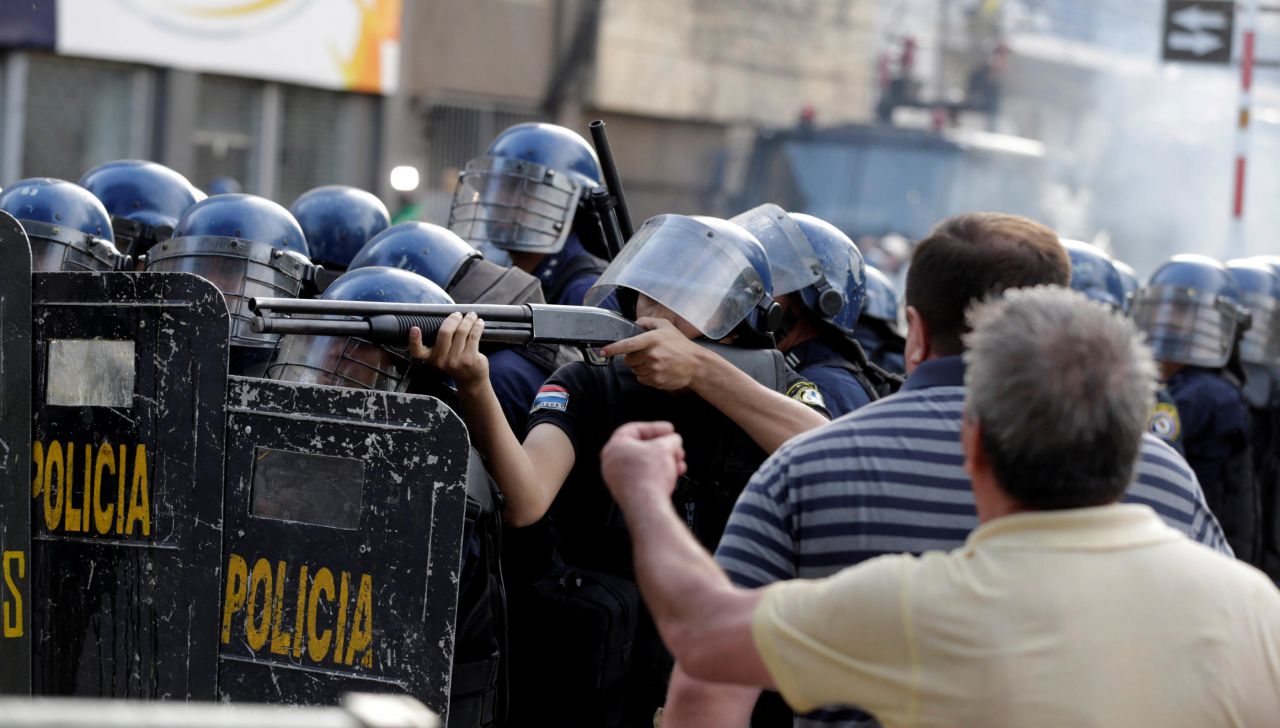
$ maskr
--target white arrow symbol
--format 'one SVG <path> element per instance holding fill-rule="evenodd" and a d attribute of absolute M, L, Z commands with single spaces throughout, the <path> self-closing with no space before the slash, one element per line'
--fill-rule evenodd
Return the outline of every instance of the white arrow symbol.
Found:
<path fill-rule="evenodd" d="M 1192 5 L 1172 14 L 1172 18 L 1175 24 L 1195 33 L 1201 30 L 1221 30 L 1227 27 L 1227 16 L 1225 11 L 1207 11 L 1199 5 Z"/>
<path fill-rule="evenodd" d="M 1222 48 L 1222 41 L 1216 36 L 1210 33 L 1193 32 L 1195 33 L 1174 32 L 1168 36 L 1168 45 L 1170 49 L 1186 52 L 1190 52 L 1198 56 L 1202 56 Z"/>

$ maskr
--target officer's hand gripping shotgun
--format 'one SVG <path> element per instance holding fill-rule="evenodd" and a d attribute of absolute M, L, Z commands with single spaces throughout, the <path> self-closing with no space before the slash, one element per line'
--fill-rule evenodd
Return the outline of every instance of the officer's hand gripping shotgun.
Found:
<path fill-rule="evenodd" d="M 359 337 L 376 343 L 403 346 L 408 340 L 409 330 L 416 325 L 421 331 L 424 345 L 432 345 L 443 322 L 452 313 L 474 313 L 486 323 L 480 340 L 487 342 L 510 344 L 544 343 L 580 347 L 599 347 L 643 333 L 644 329 L 614 312 L 593 307 L 540 304 L 507 305 L 417 304 L 274 298 L 252 298 L 248 304 L 255 315 L 250 324 L 254 332 L 263 333 Z"/>

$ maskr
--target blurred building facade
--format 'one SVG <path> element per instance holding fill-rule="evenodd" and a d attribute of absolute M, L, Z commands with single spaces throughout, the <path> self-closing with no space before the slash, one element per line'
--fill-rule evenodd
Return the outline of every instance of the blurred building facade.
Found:
<path fill-rule="evenodd" d="M 867 0 L 492 0 L 443 1 L 324 0 L 294 14 L 331 12 L 329 25 L 342 26 L 366 7 L 394 4 L 398 17 L 395 83 L 371 92 L 304 78 L 301 83 L 276 67 L 294 52 L 292 46 L 323 42 L 310 36 L 284 42 L 257 67 L 198 61 L 183 47 L 166 54 L 142 50 L 157 29 L 187 22 L 164 0 L 0 0 L 0 186 L 32 174 L 75 178 L 96 163 L 123 157 L 151 158 L 176 168 L 202 187 L 215 177 L 234 177 L 246 190 L 288 203 L 301 191 L 321 183 L 345 183 L 376 190 L 394 206 L 420 203 L 426 218 L 443 223 L 459 170 L 503 128 L 523 120 L 557 121 L 582 133 L 594 117 L 607 120 L 618 163 L 637 218 L 666 211 L 718 211 L 735 190 L 756 130 L 813 120 L 825 125 L 868 120 L 875 98 L 873 55 L 877 3 Z M 65 42 L 58 19 L 118 15 L 125 8 L 137 15 L 133 36 L 96 46 Z M 228 31 L 267 42 L 265 23 L 291 24 L 297 18 L 281 12 L 269 17 L 243 18 Z M 421 170 L 421 187 L 408 194 L 390 190 L 386 172 L 402 163 Z M 201 21 L 192 33 L 224 32 Z M 284 0 L 283 6 L 299 6 L 308 0 Z"/>
<path fill-rule="evenodd" d="M 738 183 L 755 131 L 763 127 L 795 125 L 805 114 L 823 124 L 869 120 L 874 97 L 872 57 L 877 3 L 861 0 L 472 0 L 468 2 L 410 3 L 404 24 L 418 46 L 406 53 L 404 84 L 419 133 L 399 136 L 419 142 L 405 153 L 424 167 L 422 198 L 429 218 L 445 215 L 459 169 L 506 125 L 527 120 L 553 120 L 585 134 L 589 120 L 605 119 L 634 217 L 640 219 L 661 212 L 720 212 Z"/>

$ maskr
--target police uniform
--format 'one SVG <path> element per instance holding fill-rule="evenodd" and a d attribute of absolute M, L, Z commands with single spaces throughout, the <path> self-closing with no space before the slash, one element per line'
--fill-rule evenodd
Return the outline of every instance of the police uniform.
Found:
<path fill-rule="evenodd" d="M 512 681 L 538 702 L 518 708 L 532 725 L 580 725 L 588 716 L 592 725 L 649 725 L 655 709 L 661 704 L 672 663 L 641 603 L 633 581 L 630 541 L 621 514 L 601 480 L 599 453 L 614 430 L 630 421 L 669 420 L 684 440 L 688 470 L 673 496 L 678 510 L 704 545 L 714 548 L 738 494 L 766 455 L 733 421 L 693 393 L 662 391 L 642 385 L 619 358 L 605 365 L 576 362 L 563 366 L 540 388 L 529 417 L 529 430 L 545 423 L 558 427 L 569 439 L 575 451 L 575 465 L 545 519 L 555 555 L 546 561 L 560 565 L 534 587 L 538 601 L 524 617 L 536 623 L 523 630 L 525 667 Z M 611 621 L 635 625 L 629 634 L 595 628 L 565 605 L 575 589 L 597 593 L 592 609 L 610 612 Z M 827 415 L 818 388 L 787 366 L 775 388 Z M 592 662 L 592 650 L 603 640 L 609 653 L 631 652 L 627 663 L 596 666 L 575 678 L 574 666 Z M 777 352 L 762 350 L 752 354 L 777 356 Z"/>
<path fill-rule="evenodd" d="M 842 416 L 873 401 L 875 393 L 868 390 L 854 373 L 854 364 L 820 337 L 815 337 L 789 349 L 786 354 L 787 363 L 802 377 L 813 383 L 821 394 L 827 410 L 833 418 Z"/>
<path fill-rule="evenodd" d="M 1216 514 L 1238 559 L 1256 563 L 1258 559 L 1259 517 L 1259 494 L 1251 476 L 1250 427 L 1248 412 L 1238 389 L 1219 372 L 1198 367 L 1184 367 L 1169 378 L 1167 385 L 1180 417 L 1185 456 L 1200 482 L 1211 510 Z"/>

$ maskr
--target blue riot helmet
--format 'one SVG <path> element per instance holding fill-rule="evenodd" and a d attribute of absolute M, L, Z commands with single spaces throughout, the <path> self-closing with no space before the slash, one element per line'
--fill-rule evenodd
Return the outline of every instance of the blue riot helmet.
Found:
<path fill-rule="evenodd" d="M 267 378 L 286 381 L 398 392 L 408 391 L 416 364 L 403 348 L 379 344 L 354 336 L 291 335 L 282 336 L 272 363 L 267 367 Z M 382 266 L 369 266 L 350 270 L 335 280 L 320 296 L 321 300 L 421 304 L 451 304 L 453 300 L 436 284 L 413 272 Z"/>
<path fill-rule="evenodd" d="M 1240 290 L 1227 268 L 1217 261 L 1202 255 L 1178 255 L 1161 265 L 1135 297 L 1131 313 L 1135 322 L 1146 335 L 1155 357 L 1158 361 L 1210 368 L 1223 368 L 1230 360 L 1238 332 L 1247 318 L 1247 312 L 1241 308 Z"/>
<path fill-rule="evenodd" d="M 159 241 L 169 237 L 180 216 L 197 201 L 197 191 L 183 175 L 163 165 L 143 160 L 118 160 L 94 167 L 82 176 L 78 182 L 102 202 L 111 217 L 117 245 L 130 255 L 139 256 Z"/>
<path fill-rule="evenodd" d="M 601 182 L 602 174 L 594 149 L 579 135 L 564 127 L 543 123 L 523 123 L 508 128 L 496 137 L 482 156 L 468 162 L 460 176 L 451 208 L 448 227 L 478 249 L 490 245 L 503 250 L 547 254 L 559 253 L 566 242 L 579 206 Z"/>
<path fill-rule="evenodd" d="M 1243 390 L 1247 400 L 1253 405 L 1260 408 L 1269 406 L 1275 386 L 1280 383 L 1280 275 L 1263 261 L 1246 259 L 1228 261 L 1226 267 L 1240 289 L 1242 304 L 1250 313 L 1251 323 L 1240 341 L 1240 358 L 1247 375 Z"/>
<path fill-rule="evenodd" d="M 897 291 L 889 277 L 881 271 L 873 266 L 866 266 L 866 293 L 865 300 L 861 313 L 861 317 L 881 321 L 896 333 L 899 325 L 900 303 Z"/>
<path fill-rule="evenodd" d="M 227 176 L 218 176 L 209 180 L 207 187 L 208 196 L 215 196 L 225 194 L 238 194 L 242 193 L 242 186 L 238 180 L 233 177 Z"/>
<path fill-rule="evenodd" d="M 825 320 L 839 314 L 844 308 L 849 292 L 838 288 L 839 271 L 829 271 L 825 269 L 819 253 L 801 228 L 799 222 L 776 204 L 767 203 L 730 218 L 731 222 L 744 228 L 760 241 L 766 251 L 773 280 L 773 297 L 796 293 L 806 308 Z M 849 269 L 851 261 L 845 261 L 848 249 L 836 245 L 836 268 Z M 857 265 L 861 266 L 861 257 L 854 247 L 852 252 L 858 256 Z M 856 295 L 857 305 L 861 305 L 861 290 Z"/>
<path fill-rule="evenodd" d="M 472 247 L 451 231 L 438 225 L 416 221 L 397 224 L 371 239 L 351 261 L 350 268 L 354 269 L 373 265 L 382 265 L 410 271 L 423 276 L 440 286 L 458 303 L 507 304 L 544 303 L 540 280 L 516 268 L 500 266 L 485 260 L 481 252 Z"/>
<path fill-rule="evenodd" d="M 304 232 L 312 261 L 331 269 L 347 270 L 354 255 L 372 238 L 390 227 L 390 215 L 381 200 L 369 192 L 352 187 L 340 185 L 329 185 L 312 189 L 299 196 L 290 207 L 290 212 L 298 222 Z"/>
<path fill-rule="evenodd" d="M 837 228 L 824 220 L 807 214 L 793 212 L 788 214 L 803 233 L 816 253 L 822 276 L 821 280 L 800 290 L 802 298 L 808 308 L 843 334 L 851 336 L 865 300 L 866 288 L 865 262 L 860 251 L 850 238 Z M 833 299 L 839 304 L 833 304 L 832 290 L 839 295 Z"/>
<path fill-rule="evenodd" d="M 17 219 L 27 234 L 32 248 L 32 266 L 34 271 L 102 271 L 125 270 L 131 267 L 131 259 L 115 247 L 110 217 L 100 201 L 81 186 L 64 180 L 48 178 L 32 178 L 21 180 L 0 193 L 0 209 Z"/>
<path fill-rule="evenodd" d="M 247 306 L 248 299 L 255 297 L 297 297 L 305 279 L 312 275 L 313 267 L 308 258 L 308 248 L 301 228 L 288 211 L 276 203 L 258 196 L 242 194 L 225 194 L 210 197 L 192 206 L 180 218 L 171 238 L 158 244 L 147 255 L 147 271 L 195 273 L 213 282 L 223 294 L 232 319 L 231 342 L 233 346 L 271 348 L 279 335 L 254 333 L 250 326 L 252 315 Z"/>
<path fill-rule="evenodd" d="M 1140 283 L 1135 271 L 1131 266 L 1124 262 L 1113 258 L 1112 261 L 1120 277 L 1124 294 L 1124 302 L 1123 311 L 1127 314 L 1129 313 L 1132 305 L 1133 299 L 1140 287 Z"/>
<path fill-rule="evenodd" d="M 1126 297 L 1123 281 L 1110 255 L 1094 245 L 1076 240 L 1062 239 L 1061 241 L 1067 252 L 1071 265 L 1070 287 L 1092 300 L 1106 304 L 1121 312 L 1125 309 Z"/>
<path fill-rule="evenodd" d="M 741 226 L 718 218 L 666 214 L 650 218 L 640 227 L 587 293 L 584 302 L 590 306 L 598 305 L 615 292 L 644 294 L 686 320 L 708 339 L 720 340 L 744 324 L 752 334 L 769 334 L 779 323 L 781 312 L 772 297 L 772 277 L 767 256 L 761 243 Z M 634 305 L 634 299 L 620 294 L 619 299 L 627 309 Z"/>
<path fill-rule="evenodd" d="M 450 230 L 430 223 L 411 221 L 395 225 L 372 238 L 350 261 L 350 269 L 374 265 L 387 266 L 410 271 L 425 277 L 447 290 L 470 260 L 482 257 L 481 253 Z"/>

